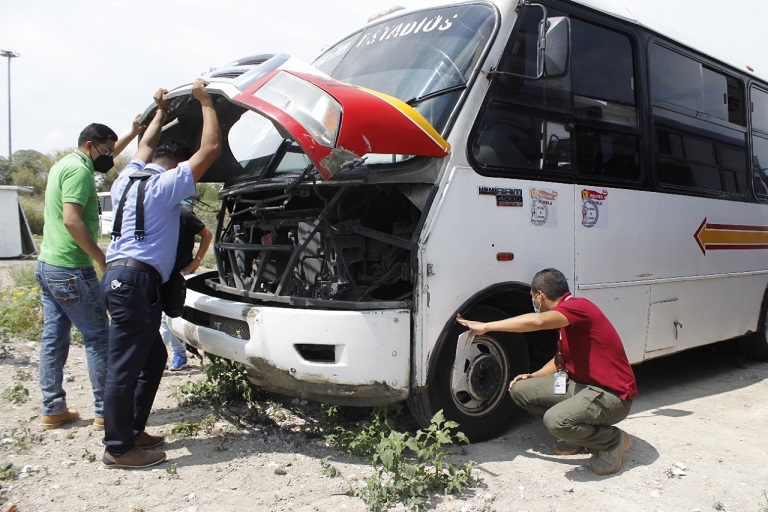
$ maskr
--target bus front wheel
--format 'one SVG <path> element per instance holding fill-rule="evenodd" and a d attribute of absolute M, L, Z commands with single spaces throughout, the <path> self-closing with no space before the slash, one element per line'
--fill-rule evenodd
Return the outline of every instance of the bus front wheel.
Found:
<path fill-rule="evenodd" d="M 412 414 L 419 424 L 428 425 L 433 415 L 443 409 L 446 419 L 459 423 L 458 431 L 462 432 L 473 442 L 491 438 L 504 428 L 516 410 L 507 391 L 509 383 L 515 375 L 527 372 L 529 364 L 527 347 L 523 335 L 515 333 L 502 333 L 494 332 L 475 337 L 463 352 L 460 362 L 456 360 L 458 335 L 466 329 L 457 324 L 448 334 L 447 341 L 438 360 L 434 379 L 424 392 L 409 397 L 409 405 Z M 466 314 L 467 318 L 480 321 L 493 321 L 509 316 L 494 308 L 480 307 Z"/>

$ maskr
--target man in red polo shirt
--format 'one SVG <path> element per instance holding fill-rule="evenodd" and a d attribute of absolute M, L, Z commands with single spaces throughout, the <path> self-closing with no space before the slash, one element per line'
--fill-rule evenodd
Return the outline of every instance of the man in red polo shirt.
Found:
<path fill-rule="evenodd" d="M 556 355 L 540 369 L 535 372 L 516 376 L 509 385 L 510 395 L 517 406 L 543 419 L 545 426 L 559 440 L 552 451 L 559 455 L 573 455 L 586 448 L 594 453 L 589 467 L 596 475 L 610 475 L 620 470 L 623 454 L 629 446 L 630 436 L 614 425 L 624 419 L 629 414 L 632 402 L 638 393 L 634 373 L 628 361 L 621 339 L 613 326 L 597 306 L 588 300 L 571 296 L 565 275 L 555 269 L 545 269 L 535 275 L 530 289 L 535 312 L 492 322 L 476 322 L 457 317 L 459 323 L 470 329 L 472 336 L 494 331 L 521 333 L 560 328 L 560 336 Z"/>

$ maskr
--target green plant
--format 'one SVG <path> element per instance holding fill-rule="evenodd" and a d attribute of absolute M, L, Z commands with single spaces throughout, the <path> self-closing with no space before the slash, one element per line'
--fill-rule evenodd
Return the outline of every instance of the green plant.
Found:
<path fill-rule="evenodd" d="M 340 471 L 330 462 L 330 457 L 326 457 L 320 460 L 323 475 L 333 478 L 337 477 L 341 475 Z"/>
<path fill-rule="evenodd" d="M 37 286 L 23 284 L 4 287 L 0 293 L 0 325 L 4 333 L 11 336 L 29 339 L 36 339 L 40 337 L 43 319 L 41 301 L 41 294 Z"/>
<path fill-rule="evenodd" d="M 33 235 L 42 235 L 44 223 L 44 202 L 42 198 L 31 198 L 21 197 L 20 201 L 26 220 Z"/>
<path fill-rule="evenodd" d="M 13 440 L 9 447 L 16 453 L 24 453 L 29 449 L 31 445 L 42 443 L 43 438 L 42 434 L 31 431 L 28 425 L 23 425 L 25 426 L 14 428 L 9 437 Z"/>
<path fill-rule="evenodd" d="M 365 487 L 350 489 L 350 494 L 360 497 L 371 510 L 380 511 L 400 503 L 411 509 L 420 509 L 434 493 L 458 494 L 474 483 L 471 462 L 456 466 L 448 460 L 450 453 L 445 447 L 453 444 L 454 440 L 468 443 L 466 436 L 462 432 L 452 433 L 458 426 L 456 422 L 446 421 L 442 410 L 435 414 L 426 430 L 418 430 L 415 435 L 393 431 L 385 438 L 381 439 L 372 458 L 372 463 L 376 471 L 375 475 L 367 479 Z"/>
<path fill-rule="evenodd" d="M 25 370 L 17 369 L 15 374 L 14 376 L 14 380 L 18 382 L 25 382 L 31 380 L 32 377 L 30 372 Z"/>
<path fill-rule="evenodd" d="M 207 355 L 207 362 L 203 366 L 206 378 L 204 382 L 189 382 L 179 387 L 179 399 L 180 405 L 195 405 L 206 402 L 212 402 L 226 406 L 233 403 L 240 402 L 250 403 L 255 397 L 257 388 L 251 384 L 247 377 L 247 373 L 241 364 L 215 356 Z"/>
<path fill-rule="evenodd" d="M 86 448 L 81 456 L 81 458 L 91 463 L 95 462 L 96 458 L 95 454 L 91 452 Z"/>
<path fill-rule="evenodd" d="M 183 421 L 172 428 L 170 433 L 172 437 L 179 438 L 192 437 L 196 436 L 199 432 L 201 428 L 199 424 Z"/>
<path fill-rule="evenodd" d="M 4 466 L 0 467 L 0 481 L 8 481 L 13 480 L 17 477 L 19 473 L 18 469 L 14 467 L 12 463 L 9 463 Z"/>
<path fill-rule="evenodd" d="M 355 422 L 346 421 L 343 417 L 342 412 L 337 406 L 329 405 L 323 406 L 326 418 L 325 430 L 326 430 L 325 442 L 330 446 L 343 448 L 353 454 L 365 456 L 373 454 L 381 440 L 386 437 L 393 431 L 397 417 L 402 413 L 402 405 L 398 403 L 377 407 L 373 409 L 368 419 Z"/>
<path fill-rule="evenodd" d="M 172 463 L 167 469 L 166 467 L 166 472 L 167 474 L 169 479 L 179 479 L 179 475 L 177 469 L 177 465 L 176 463 Z"/>
<path fill-rule="evenodd" d="M 205 433 L 209 435 L 213 434 L 215 427 L 215 423 L 217 419 L 214 414 L 210 414 L 200 422 L 200 427 Z"/>
<path fill-rule="evenodd" d="M 16 382 L 13 386 L 3 391 L 2 396 L 5 399 L 14 404 L 19 404 L 27 402 L 29 399 L 29 392 L 20 382 Z"/>

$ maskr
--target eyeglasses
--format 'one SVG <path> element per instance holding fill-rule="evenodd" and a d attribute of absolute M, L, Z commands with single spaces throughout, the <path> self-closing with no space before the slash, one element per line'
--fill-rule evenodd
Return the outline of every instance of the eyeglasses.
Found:
<path fill-rule="evenodd" d="M 102 153 L 101 149 L 104 147 L 94 142 L 92 142 L 93 148 L 94 146 L 99 154 L 99 155 L 103 155 L 109 157 L 110 157 L 114 156 L 114 152 L 112 149 L 106 148 L 107 149 Z"/>

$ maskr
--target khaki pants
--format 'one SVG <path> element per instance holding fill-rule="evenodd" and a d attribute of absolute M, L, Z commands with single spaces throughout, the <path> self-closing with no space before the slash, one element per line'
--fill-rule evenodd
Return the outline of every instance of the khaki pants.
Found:
<path fill-rule="evenodd" d="M 620 400 L 615 394 L 595 386 L 577 384 L 569 379 L 566 395 L 554 395 L 554 375 L 519 380 L 510 391 L 511 398 L 516 405 L 536 416 L 543 417 L 544 426 L 557 438 L 590 449 L 602 451 L 610 450 L 619 445 L 619 429 L 612 426 L 627 417 L 630 411 L 632 400 Z"/>

